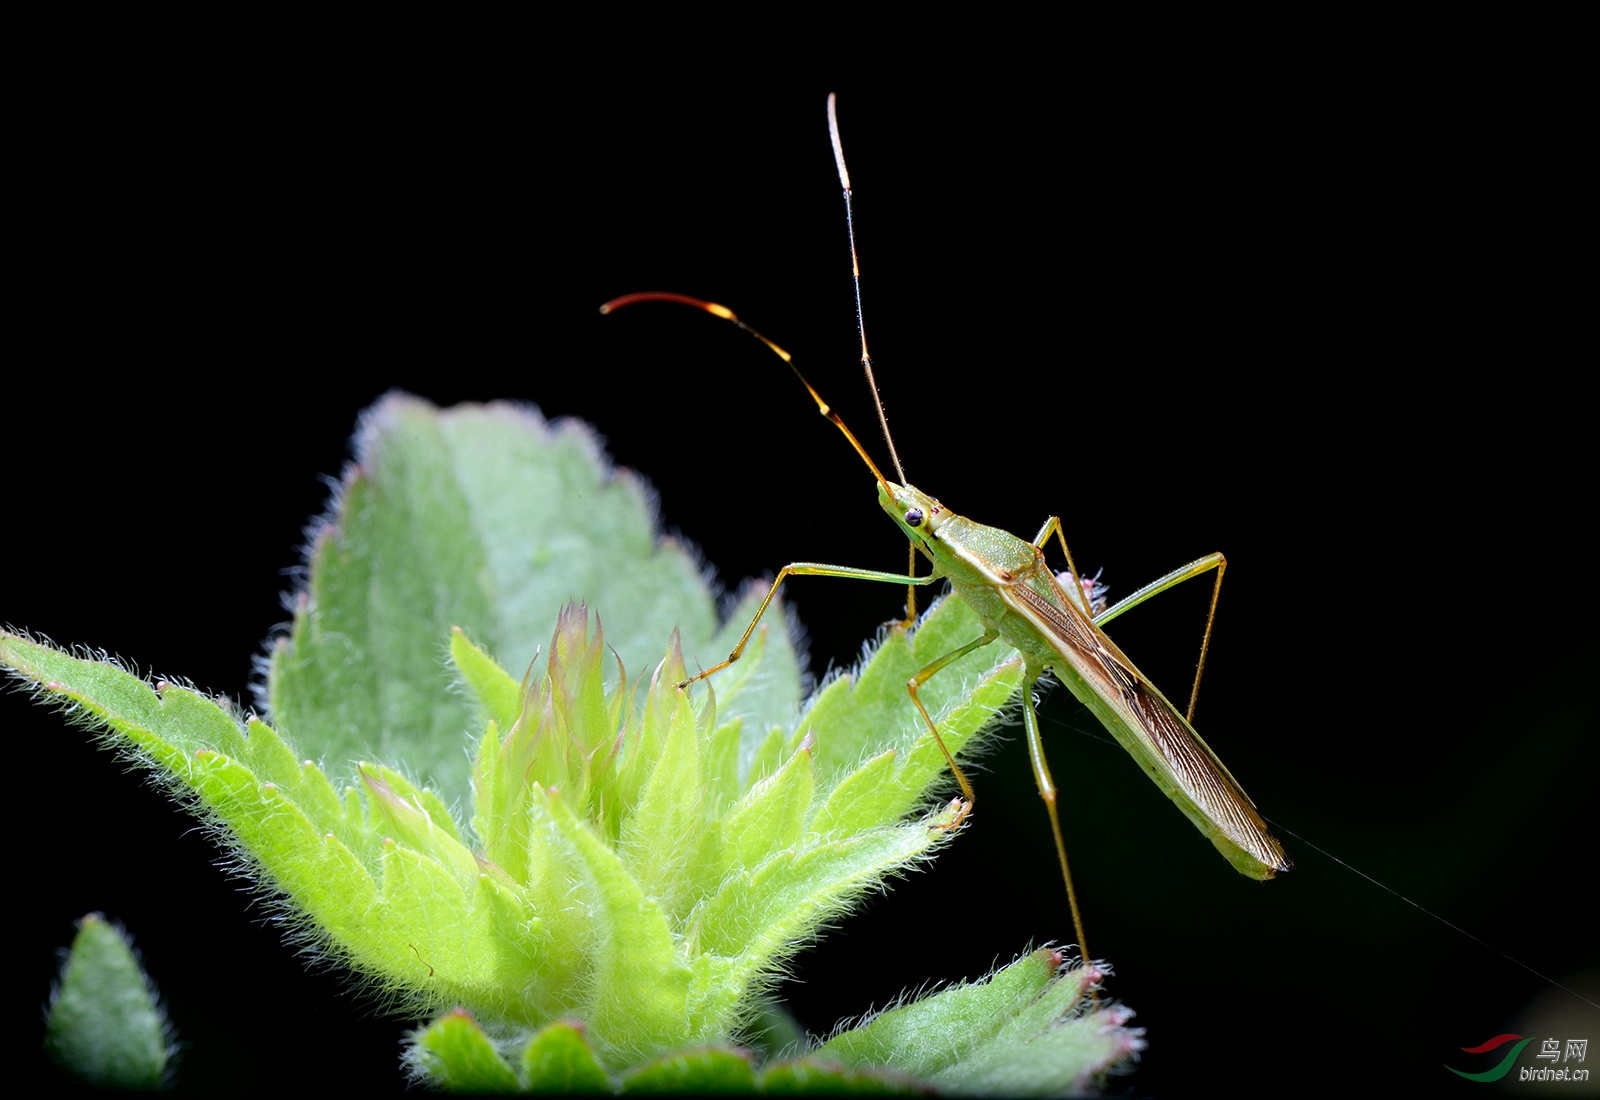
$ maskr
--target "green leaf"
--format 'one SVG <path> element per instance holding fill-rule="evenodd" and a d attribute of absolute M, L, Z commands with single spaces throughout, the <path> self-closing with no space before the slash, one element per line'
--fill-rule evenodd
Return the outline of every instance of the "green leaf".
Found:
<path fill-rule="evenodd" d="M 291 636 L 279 640 L 270 660 L 269 701 L 275 724 L 337 773 L 356 758 L 401 762 L 450 803 L 467 800 L 468 770 L 460 740 L 476 727 L 472 706 L 450 687 L 442 642 L 455 626 L 509 668 L 520 670 L 532 660 L 561 607 L 577 598 L 604 609 L 606 636 L 633 675 L 655 662 L 668 631 L 678 628 L 688 661 L 708 665 L 723 658 L 753 611 L 748 598 L 721 628 L 699 565 L 683 546 L 658 534 L 647 489 L 634 475 L 608 467 L 589 428 L 572 420 L 549 425 L 530 406 L 476 405 L 442 411 L 414 398 L 391 394 L 367 414 L 333 509 L 312 543 L 309 585 L 297 604 Z M 780 610 L 760 631 L 768 656 L 743 668 L 718 694 L 724 715 L 748 714 L 765 724 L 790 721 L 800 700 L 798 664 Z"/>
<path fill-rule="evenodd" d="M 155 991 L 136 959 L 126 934 L 97 913 L 82 917 L 51 1001 L 45 1041 L 47 1054 L 62 1069 L 96 1088 L 152 1090 L 161 1086 L 172 1048 L 168 1026 L 156 1002 Z"/>
<path fill-rule="evenodd" d="M 1122 1007 L 1098 1008 L 1091 996 L 1103 972 L 1093 968 L 1060 971 L 1061 955 L 1040 949 L 980 982 L 954 986 L 905 1006 L 888 1010 L 828 1040 L 815 1054 L 847 1065 L 896 1069 L 955 1093 L 975 1095 L 1046 1095 L 1087 1090 L 1144 1046 L 1141 1032 L 1125 1027 L 1131 1013 Z"/>
<path fill-rule="evenodd" d="M 585 1018 L 605 1045 L 632 1059 L 676 1044 L 682 1039 L 683 1008 L 692 975 L 676 953 L 672 930 L 661 907 L 645 895 L 640 883 L 631 877 L 621 859 L 587 824 L 573 817 L 562 799 L 552 794 L 548 803 L 550 819 L 577 854 L 594 925 L 591 964 L 596 996 Z"/>
<path fill-rule="evenodd" d="M 495 1093 L 519 1091 L 520 1085 L 515 1071 L 499 1054 L 491 1041 L 468 1012 L 457 1009 L 441 1017 L 414 1038 L 413 1063 L 435 1086 L 454 1092 Z"/>
<path fill-rule="evenodd" d="M 677 691 L 667 723 L 668 733 L 641 793 L 639 803 L 623 825 L 618 850 L 645 892 L 671 913 L 680 913 L 691 899 L 685 893 L 694 883 L 686 872 L 700 840 L 705 814 L 702 806 L 706 785 L 702 783 L 701 737 L 686 694 Z"/>
<path fill-rule="evenodd" d="M 867 1096 L 913 1094 L 926 1094 L 929 1090 L 927 1086 L 904 1074 L 881 1070 L 853 1070 L 824 1058 L 803 1058 L 774 1064 L 765 1070 L 758 1081 L 758 1092 L 767 1095 L 858 1095 Z"/>
<path fill-rule="evenodd" d="M 571 1095 L 608 1093 L 612 1091 L 609 1079 L 599 1064 L 585 1039 L 580 1026 L 567 1022 L 559 1022 L 540 1029 L 524 1049 L 521 1061 L 529 1092 L 556 1095 Z"/>
<path fill-rule="evenodd" d="M 623 1078 L 622 1094 L 744 1095 L 755 1091 L 755 1074 L 746 1053 L 726 1048 L 708 1048 L 667 1055 L 632 1071 Z"/>
<path fill-rule="evenodd" d="M 791 847 L 798 838 L 805 815 L 811 804 L 814 790 L 811 752 L 805 747 L 794 753 L 787 764 L 776 773 L 756 783 L 735 809 L 724 817 L 721 826 L 724 847 L 738 866 L 753 868 L 778 849 Z"/>
<path fill-rule="evenodd" d="M 494 722 L 503 727 L 508 727 L 514 722 L 521 704 L 522 692 L 517 681 L 504 670 L 485 652 L 471 642 L 459 627 L 453 627 L 451 634 L 450 649 L 452 659 L 483 710 L 485 720 Z"/>
<path fill-rule="evenodd" d="M 886 812 L 891 804 L 908 813 L 939 783 L 948 783 L 943 755 L 908 698 L 906 681 L 930 663 L 980 636 L 984 628 L 971 608 L 960 599 L 944 598 L 929 608 L 912 635 L 893 630 L 855 673 L 836 678 L 810 700 L 796 727 L 813 737 L 815 757 L 825 790 L 839 784 L 866 760 L 892 747 L 898 760 L 895 780 L 877 794 L 887 801 L 875 813 Z M 1021 685 L 1022 672 L 1016 651 L 999 641 L 970 653 L 926 682 L 920 694 L 951 753 L 959 757 L 973 739 L 996 724 L 997 715 L 1014 699 Z"/>

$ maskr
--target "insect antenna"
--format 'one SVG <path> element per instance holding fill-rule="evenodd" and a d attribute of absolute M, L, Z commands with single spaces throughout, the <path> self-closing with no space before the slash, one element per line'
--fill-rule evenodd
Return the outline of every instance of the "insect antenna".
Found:
<path fill-rule="evenodd" d="M 829 93 L 827 104 L 830 138 L 843 193 L 851 256 L 852 276 L 856 302 L 857 327 L 861 348 L 861 362 L 878 415 L 882 432 L 901 483 L 909 484 L 887 423 L 886 413 L 875 377 L 865 335 L 859 263 L 854 234 L 852 192 L 837 119 L 836 94 Z M 917 618 L 915 586 L 907 586 L 906 615 L 901 625 L 908 628 Z M 916 576 L 917 554 L 914 545 L 908 549 L 908 575 Z"/>
<path fill-rule="evenodd" d="M 625 306 L 646 301 L 663 301 L 690 306 L 732 323 L 759 341 L 776 354 L 788 365 L 808 391 L 822 413 L 842 432 L 879 482 L 884 492 L 892 498 L 892 489 L 881 471 L 852 432 L 793 363 L 790 353 L 741 320 L 733 311 L 720 304 L 672 292 L 639 292 L 620 296 L 601 305 L 600 314 L 605 315 Z"/>
<path fill-rule="evenodd" d="M 852 192 L 842 146 L 836 111 L 836 94 L 830 93 L 826 102 L 831 142 L 845 202 L 847 229 L 850 245 L 852 272 L 856 303 L 857 328 L 861 347 L 860 361 L 867 379 L 878 415 L 882 431 L 901 484 L 909 484 L 888 426 L 884 407 L 876 380 L 865 336 L 859 264 L 854 234 Z"/>

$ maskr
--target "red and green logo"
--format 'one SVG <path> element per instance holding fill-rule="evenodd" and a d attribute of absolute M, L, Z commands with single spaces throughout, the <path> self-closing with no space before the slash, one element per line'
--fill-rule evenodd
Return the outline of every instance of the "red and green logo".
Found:
<path fill-rule="evenodd" d="M 1475 1073 L 1466 1072 L 1449 1066 L 1444 1067 L 1461 1077 L 1470 1080 L 1482 1082 L 1491 1082 L 1500 1080 L 1509 1073 L 1517 1057 L 1532 1040 L 1512 1033 L 1506 1033 L 1494 1037 L 1477 1046 L 1461 1048 L 1466 1054 L 1483 1054 L 1496 1049 L 1510 1042 L 1516 1043 L 1497 1065 L 1490 1069 Z"/>

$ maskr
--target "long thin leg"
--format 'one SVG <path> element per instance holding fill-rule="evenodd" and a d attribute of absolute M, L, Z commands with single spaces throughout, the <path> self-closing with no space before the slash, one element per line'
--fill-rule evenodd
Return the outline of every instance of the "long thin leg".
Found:
<path fill-rule="evenodd" d="M 1216 575 L 1186 717 L 1192 724 L 1197 698 L 1199 685 L 1208 653 L 1213 624 L 1227 559 L 1220 553 L 1214 553 L 1180 568 L 1146 585 L 1093 618 L 1095 626 L 1101 626 L 1150 598 L 1185 581 L 1215 569 Z"/>
<path fill-rule="evenodd" d="M 680 690 L 729 666 L 740 658 L 749 640 L 786 577 L 792 575 L 829 576 L 868 580 L 913 586 L 928 584 L 939 578 L 934 574 L 921 577 L 848 567 L 802 562 L 786 565 L 778 574 L 743 635 L 727 659 L 676 685 Z"/>
<path fill-rule="evenodd" d="M 954 820 L 942 828 L 952 829 L 961 824 L 970 812 L 975 799 L 972 787 L 945 744 L 919 695 L 919 689 L 932 677 L 955 661 L 978 648 L 989 644 L 999 637 L 998 630 L 986 629 L 985 633 L 976 640 L 940 657 L 908 680 L 907 687 L 912 701 L 924 719 L 936 743 L 945 757 L 963 792 L 964 803 Z"/>
<path fill-rule="evenodd" d="M 1183 566 L 1140 588 L 1094 617 L 1095 625 L 1102 626 L 1149 599 L 1187 580 L 1201 575 L 1213 569 L 1218 570 L 1218 583 L 1227 563 L 1225 557 L 1221 553 L 1214 553 Z"/>
<path fill-rule="evenodd" d="M 902 629 L 908 629 L 914 625 L 917 617 L 915 590 L 915 586 L 907 586 L 906 616 L 901 622 Z M 912 576 L 916 574 L 917 557 L 915 545 L 909 545 L 909 558 L 907 574 Z"/>
<path fill-rule="evenodd" d="M 1039 725 L 1032 697 L 1033 687 L 1040 673 L 1038 668 L 1027 668 L 1023 696 L 1023 717 L 1030 756 L 1039 793 L 1047 808 L 1079 946 L 1085 965 L 1090 958 L 1079 907 L 1070 871 L 1058 814 L 1056 789 L 1045 757 Z"/>

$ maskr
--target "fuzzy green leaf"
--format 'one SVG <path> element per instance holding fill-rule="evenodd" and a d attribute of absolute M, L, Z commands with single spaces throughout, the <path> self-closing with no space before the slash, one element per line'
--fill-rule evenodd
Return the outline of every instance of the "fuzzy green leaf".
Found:
<path fill-rule="evenodd" d="M 603 843 L 587 824 L 574 818 L 562 799 L 552 794 L 548 801 L 549 817 L 578 856 L 587 889 L 587 900 L 595 927 L 592 964 L 597 997 L 585 1019 L 595 1030 L 596 1038 L 629 1058 L 676 1045 L 682 1033 L 683 1010 L 691 975 L 677 955 L 671 929 L 661 907 L 649 899 L 613 849 Z"/>
<path fill-rule="evenodd" d="M 1096 1010 L 1089 993 L 1102 974 L 1093 968 L 1060 972 L 1058 953 L 1041 949 L 980 982 L 955 986 L 902 1007 L 890 1009 L 831 1039 L 815 1053 L 848 1066 L 889 1067 L 956 1093 L 982 1095 L 1042 1095 L 1083 1091 L 1144 1046 L 1139 1032 L 1124 1027 L 1131 1013 L 1119 1007 Z"/>
<path fill-rule="evenodd" d="M 879 751 L 825 794 L 814 787 L 811 747 L 794 752 L 780 770 L 748 787 L 721 813 L 704 808 L 710 746 L 718 736 L 670 684 L 683 666 L 674 652 L 630 734 L 610 734 L 611 710 L 581 681 L 601 668 L 599 637 L 586 634 L 581 609 L 571 609 L 553 648 L 574 654 L 566 667 L 578 679 L 560 690 L 550 674 L 533 680 L 506 738 L 487 737 L 478 809 L 529 767 L 502 752 L 522 729 L 534 751 L 578 752 L 565 772 L 603 793 L 609 768 L 644 773 L 637 802 L 586 798 L 583 817 L 563 794 L 524 782 L 513 815 L 524 860 L 503 867 L 471 853 L 437 794 L 378 764 L 361 768 L 361 787 L 336 788 L 261 722 L 244 726 L 208 698 L 167 684 L 155 691 L 115 665 L 75 658 L 22 638 L 0 635 L 0 657 L 52 696 L 101 721 L 197 799 L 236 845 L 321 928 L 337 952 L 387 985 L 432 1003 L 453 1002 L 507 1025 L 520 1028 L 564 1017 L 583 1019 L 612 1066 L 727 1035 L 753 1010 L 744 1001 L 819 926 L 864 891 L 953 838 L 931 820 L 905 820 L 902 807 L 923 801 L 941 773 L 934 762 L 919 776 L 898 764 L 900 752 Z M 891 1063 L 891 1068 L 941 1074 L 952 1083 L 987 1080 L 1011 1062 L 991 1044 L 939 1068 Z M 974 695 L 943 709 L 955 715 L 985 691 L 1004 695 L 1004 668 L 974 682 Z M 982 1013 L 995 1022 L 1019 1015 L 1022 1005 L 1000 1005 Z M 941 1025 L 983 1035 L 969 1019 Z M 597 728 L 587 733 L 582 715 L 598 708 Z M 625 741 L 640 746 L 633 755 L 610 750 Z M 909 753 L 927 755 L 925 730 Z M 869 662 L 859 681 L 871 686 L 875 667 Z M 251 765 L 284 781 L 264 782 Z"/>
<path fill-rule="evenodd" d="M 492 1043 L 468 1012 L 458 1009 L 439 1018 L 414 1038 L 413 1062 L 433 1084 L 448 1091 L 474 1093 L 501 1093 L 519 1091 L 520 1087 L 516 1072 L 499 1054 Z"/>
<path fill-rule="evenodd" d="M 984 630 L 975 613 L 962 600 L 945 598 L 929 609 L 912 634 L 892 630 L 857 672 L 837 678 L 815 695 L 796 726 L 813 737 L 817 764 L 825 789 L 831 789 L 869 758 L 893 747 L 899 761 L 897 779 L 879 794 L 908 813 L 944 778 L 945 759 L 907 696 L 906 681 L 944 655 L 979 637 Z M 926 682 L 920 694 L 950 751 L 959 757 L 976 735 L 995 724 L 996 714 L 1005 708 L 1021 687 L 1022 671 L 1014 649 L 997 642 L 970 653 Z"/>
<path fill-rule="evenodd" d="M 143 1090 L 160 1088 L 171 1049 L 167 1026 L 150 983 L 138 963 L 126 934 L 96 913 L 81 919 L 51 1004 L 45 1039 L 46 1053 L 61 1069 L 97 1088 Z"/>
<path fill-rule="evenodd" d="M 605 609 L 607 638 L 633 675 L 657 659 L 662 639 L 676 626 L 690 660 L 709 665 L 725 656 L 753 610 L 748 596 L 720 630 L 712 597 L 693 558 L 681 545 L 658 536 L 647 490 L 631 473 L 609 469 L 588 427 L 571 420 L 549 425 L 531 407 L 495 404 L 442 411 L 414 398 L 391 394 L 367 414 L 333 511 L 313 542 L 309 585 L 296 608 L 291 636 L 281 639 L 272 656 L 268 693 L 275 724 L 337 770 L 352 759 L 403 761 L 449 802 L 466 800 L 469 774 L 459 743 L 474 726 L 471 704 L 450 689 L 441 642 L 456 626 L 513 670 L 527 666 L 560 608 L 574 598 Z M 760 631 L 767 655 L 741 669 L 720 692 L 724 714 L 747 713 L 764 725 L 789 721 L 800 701 L 798 664 L 780 612 Z"/>
<path fill-rule="evenodd" d="M 676 692 L 668 721 L 668 733 L 636 807 L 622 827 L 618 850 L 645 892 L 671 913 L 678 914 L 691 899 L 684 893 L 694 885 L 684 871 L 698 846 L 704 823 L 701 745 L 696 720 L 685 692 Z"/>
<path fill-rule="evenodd" d="M 754 868 L 778 849 L 791 847 L 798 838 L 805 815 L 811 804 L 814 789 L 812 759 L 809 748 L 802 748 L 794 753 L 787 764 L 776 773 L 755 784 L 746 797 L 722 820 L 721 830 L 724 847 L 738 866 Z"/>
<path fill-rule="evenodd" d="M 471 642 L 458 626 L 451 631 L 450 651 L 452 660 L 483 710 L 485 718 L 505 728 L 514 722 L 521 703 L 522 693 L 517 681 L 504 670 L 483 650 Z"/>
<path fill-rule="evenodd" d="M 529 1092 L 556 1095 L 598 1094 L 612 1092 L 609 1079 L 599 1064 L 585 1039 L 581 1028 L 569 1022 L 559 1022 L 540 1029 L 524 1049 L 521 1061 Z"/>
<path fill-rule="evenodd" d="M 623 1078 L 622 1094 L 746 1095 L 755 1091 L 755 1074 L 746 1053 L 724 1048 L 708 1048 L 667 1055 L 634 1070 Z"/>
<path fill-rule="evenodd" d="M 897 827 L 869 830 L 849 838 L 777 853 L 757 867 L 731 877 L 699 914 L 703 947 L 720 955 L 744 957 L 754 966 L 766 966 L 771 956 L 782 957 L 828 914 L 841 908 L 888 875 L 950 839 L 949 833 L 919 822 Z"/>
<path fill-rule="evenodd" d="M 884 1070 L 855 1070 L 824 1058 L 809 1057 L 774 1064 L 763 1072 L 758 1082 L 758 1092 L 767 1095 L 803 1095 L 864 1096 L 926 1094 L 929 1087 L 906 1075 Z"/>

